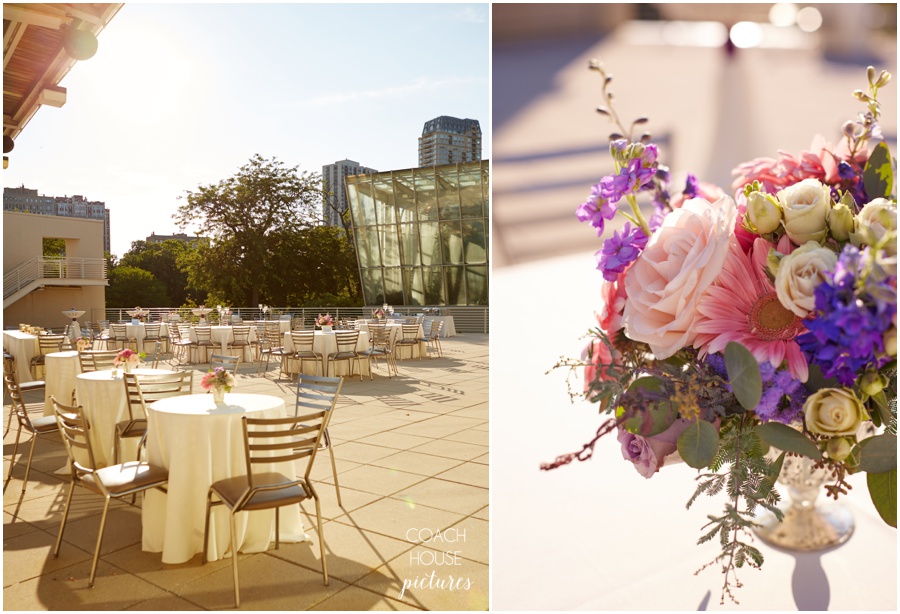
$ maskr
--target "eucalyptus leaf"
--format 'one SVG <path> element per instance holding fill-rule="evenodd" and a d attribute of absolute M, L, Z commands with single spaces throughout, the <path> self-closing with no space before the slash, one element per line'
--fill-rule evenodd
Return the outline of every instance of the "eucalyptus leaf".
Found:
<path fill-rule="evenodd" d="M 895 468 L 894 470 L 882 473 L 867 473 L 867 484 L 872 501 L 884 521 L 891 526 L 897 528 L 897 472 Z"/>
<path fill-rule="evenodd" d="M 677 406 L 664 398 L 657 402 L 649 404 L 645 411 L 628 416 L 622 423 L 622 427 L 632 433 L 647 437 L 661 433 L 668 429 L 675 421 L 677 417 Z M 650 391 L 660 393 L 662 392 L 662 383 L 658 378 L 647 376 L 636 379 L 629 387 L 629 393 L 638 388 L 643 388 Z M 622 417 L 626 412 L 620 407 L 617 411 L 617 417 Z"/>
<path fill-rule="evenodd" d="M 729 342 L 725 348 L 724 357 L 730 385 L 737 401 L 747 410 L 752 410 L 758 405 L 762 394 L 762 382 L 758 362 L 749 350 L 741 344 L 736 342 Z"/>
<path fill-rule="evenodd" d="M 863 182 L 866 194 L 870 200 L 881 197 L 890 199 L 894 187 L 891 157 L 890 151 L 886 143 L 882 140 L 874 149 L 866 164 L 863 175 Z"/>
<path fill-rule="evenodd" d="M 882 473 L 897 469 L 897 436 L 890 434 L 881 434 L 862 440 L 859 445 L 860 449 L 859 465 L 862 470 L 871 473 Z"/>
<path fill-rule="evenodd" d="M 707 467 L 714 459 L 718 450 L 719 440 L 718 432 L 714 426 L 706 421 L 698 420 L 689 426 L 682 432 L 677 441 L 677 448 L 680 456 L 691 467 L 697 469 Z"/>
<path fill-rule="evenodd" d="M 786 425 L 775 422 L 769 422 L 755 427 L 756 434 L 765 442 L 771 446 L 784 451 L 796 453 L 819 461 L 824 456 L 815 443 L 800 432 Z"/>

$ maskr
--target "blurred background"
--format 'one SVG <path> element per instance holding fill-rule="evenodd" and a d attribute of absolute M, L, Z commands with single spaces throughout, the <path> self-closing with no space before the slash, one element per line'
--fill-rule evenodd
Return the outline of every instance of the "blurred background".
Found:
<path fill-rule="evenodd" d="M 853 89 L 866 87 L 866 65 L 896 73 L 896 4 L 493 4 L 493 268 L 586 249 L 600 249 L 594 230 L 576 222 L 573 212 L 603 175 L 613 171 L 607 142 L 614 125 L 593 110 L 601 103 L 601 77 L 587 68 L 589 59 L 597 57 L 614 77 L 611 86 L 619 113 L 625 123 L 643 114 L 661 150 L 660 161 L 669 166 L 679 190 L 686 172 L 727 189 L 734 165 L 761 156 L 776 156 L 779 148 L 795 154 L 808 148 L 817 132 L 833 143 L 838 140 L 841 124 L 865 108 L 850 95 Z M 878 96 L 887 112 L 882 123 L 893 152 L 896 139 L 896 79 Z"/>

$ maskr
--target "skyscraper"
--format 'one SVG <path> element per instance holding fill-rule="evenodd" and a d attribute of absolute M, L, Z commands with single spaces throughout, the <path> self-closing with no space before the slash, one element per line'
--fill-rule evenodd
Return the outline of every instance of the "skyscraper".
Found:
<path fill-rule="evenodd" d="M 342 227 L 340 216 L 347 208 L 347 199 L 345 187 L 345 177 L 355 175 L 376 173 L 375 169 L 362 166 L 357 162 L 345 159 L 322 167 L 322 175 L 325 193 L 332 193 L 323 204 L 323 215 L 326 225 L 331 226 Z"/>
<path fill-rule="evenodd" d="M 422 134 L 418 141 L 418 166 L 421 167 L 470 162 L 481 160 L 482 142 L 482 134 L 478 120 L 466 119 L 460 119 L 448 116 L 440 116 L 425 123 Z"/>

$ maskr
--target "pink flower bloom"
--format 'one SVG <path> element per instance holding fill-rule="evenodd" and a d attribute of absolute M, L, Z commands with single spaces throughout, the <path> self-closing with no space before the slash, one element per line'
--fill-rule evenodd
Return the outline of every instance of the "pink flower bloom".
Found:
<path fill-rule="evenodd" d="M 808 367 L 806 359 L 795 340 L 796 336 L 806 331 L 801 320 L 779 302 L 774 286 L 765 273 L 767 255 L 771 244 L 761 238 L 756 238 L 750 254 L 745 254 L 737 243 L 733 243 L 722 271 L 714 283 L 701 298 L 698 305 L 699 318 L 695 326 L 697 333 L 694 346 L 701 350 L 700 355 L 722 352 L 729 341 L 735 341 L 745 345 L 759 362 L 767 361 L 776 369 L 786 360 L 792 377 L 804 383 L 808 377 Z"/>
<path fill-rule="evenodd" d="M 587 361 L 590 357 L 590 364 L 584 367 L 584 389 L 586 394 L 590 391 L 592 383 L 599 378 L 601 380 L 610 380 L 614 379 L 608 372 L 608 367 L 614 363 L 614 352 L 601 338 L 594 338 L 585 348 L 582 353 L 582 359 Z"/>
<path fill-rule="evenodd" d="M 696 196 L 702 198 L 711 203 L 715 202 L 726 195 L 725 191 L 717 185 L 707 182 L 699 182 L 698 185 L 699 190 Z M 674 209 L 679 209 L 683 204 L 692 197 L 683 192 L 670 200 L 670 206 Z"/>
<path fill-rule="evenodd" d="M 692 422 L 678 418 L 665 432 L 649 437 L 645 437 L 631 433 L 619 425 L 617 439 L 621 445 L 623 458 L 633 463 L 637 471 L 644 477 L 650 479 L 663 465 L 670 464 L 666 459 L 677 451 L 677 438 Z M 672 457 L 677 461 L 681 457 Z"/>
<path fill-rule="evenodd" d="M 595 314 L 599 327 L 606 335 L 612 338 L 613 334 L 624 326 L 623 319 L 623 314 L 627 298 L 625 287 L 625 277 L 628 269 L 619 274 L 616 280 L 611 282 L 604 280 L 601 286 L 602 307 L 599 313 Z"/>

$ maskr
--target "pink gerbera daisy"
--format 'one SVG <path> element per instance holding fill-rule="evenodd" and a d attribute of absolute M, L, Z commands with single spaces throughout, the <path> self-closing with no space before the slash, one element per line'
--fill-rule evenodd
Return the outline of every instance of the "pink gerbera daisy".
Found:
<path fill-rule="evenodd" d="M 695 329 L 698 333 L 693 346 L 701 349 L 701 356 L 722 351 L 729 341 L 736 341 L 747 347 L 759 362 L 767 361 L 777 369 L 786 359 L 792 377 L 804 383 L 808 377 L 808 363 L 794 338 L 805 331 L 801 319 L 780 304 L 772 283 L 765 273 L 767 255 L 771 244 L 762 238 L 756 238 L 750 254 L 745 254 L 736 241 L 732 243 L 723 269 L 713 285 L 709 287 L 700 300 L 697 308 L 700 316 Z"/>

